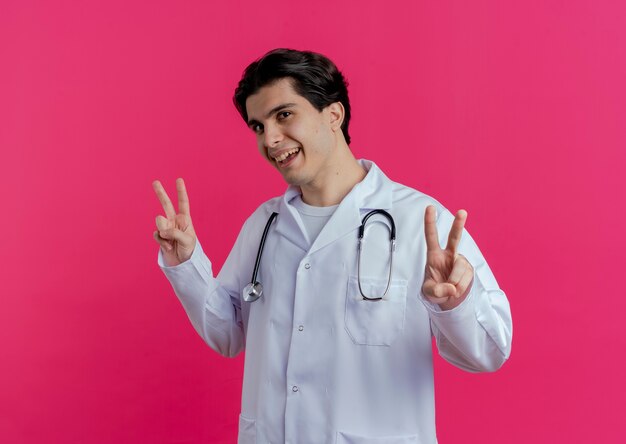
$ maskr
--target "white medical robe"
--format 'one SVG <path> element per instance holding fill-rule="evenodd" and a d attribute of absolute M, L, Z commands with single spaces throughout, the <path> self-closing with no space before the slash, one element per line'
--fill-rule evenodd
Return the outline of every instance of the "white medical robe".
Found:
<path fill-rule="evenodd" d="M 290 186 L 284 195 L 265 202 L 247 219 L 217 278 L 213 277 L 212 265 L 198 242 L 189 261 L 167 268 L 159 251 L 158 262 L 180 300 L 194 328 L 209 346 L 224 356 L 234 356 L 245 349 L 244 379 L 238 443 L 365 444 L 436 443 L 431 334 L 435 337 L 439 353 L 452 364 L 470 372 L 495 371 L 511 354 L 512 325 L 509 304 L 472 237 L 465 230 L 457 250 L 474 266 L 475 276 L 469 296 L 456 308 L 445 312 L 422 298 L 421 289 L 424 278 L 426 251 L 423 222 L 426 205 L 433 204 L 437 207 L 437 229 L 444 249 L 454 216 L 430 196 L 389 180 L 373 162 L 360 160 L 369 174 L 347 194 L 313 244 L 309 246 L 300 217 L 289 202 L 300 190 Z M 395 219 L 397 238 L 390 289 L 382 302 L 363 301 L 357 282 L 357 232 L 363 216 L 372 209 L 386 209 Z M 389 260 L 389 233 L 385 217 L 375 216 L 368 221 L 362 255 L 361 282 L 364 295 L 381 296 L 387 284 Z M 266 222 L 274 210 L 279 213 L 268 233 L 258 279 L 263 285 L 264 295 L 254 303 L 242 302 L 242 290 L 250 281 L 258 247 Z"/>

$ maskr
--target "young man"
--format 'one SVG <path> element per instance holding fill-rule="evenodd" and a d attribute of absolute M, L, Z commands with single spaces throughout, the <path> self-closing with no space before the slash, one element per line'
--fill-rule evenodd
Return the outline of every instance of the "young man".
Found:
<path fill-rule="evenodd" d="M 319 54 L 281 49 L 272 51 L 247 67 L 235 93 L 235 105 L 255 135 L 260 153 L 290 184 L 285 194 L 263 203 L 246 221 L 217 279 L 194 232 L 184 180 L 177 179 L 178 215 L 159 181 L 152 183 L 167 215 L 157 217 L 154 237 L 161 246 L 157 262 L 173 286 L 195 329 L 212 349 L 228 357 L 246 350 L 239 443 L 436 443 L 431 335 L 435 336 L 439 353 L 452 364 L 470 372 L 495 371 L 510 355 L 512 328 L 509 304 L 473 239 L 463 228 L 467 214 L 462 209 L 454 216 L 431 197 L 389 180 L 372 161 L 355 159 L 349 148 L 350 107 L 344 78 L 331 61 Z"/>

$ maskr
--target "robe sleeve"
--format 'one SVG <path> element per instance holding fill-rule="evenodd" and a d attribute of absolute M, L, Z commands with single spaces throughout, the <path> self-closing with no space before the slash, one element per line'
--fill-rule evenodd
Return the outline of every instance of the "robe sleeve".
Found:
<path fill-rule="evenodd" d="M 240 295 L 243 270 L 242 253 L 245 248 L 244 241 L 247 223 L 243 227 L 217 278 L 213 275 L 212 264 L 205 254 L 198 239 L 189 260 L 175 266 L 165 266 L 161 249 L 158 254 L 158 264 L 171 284 L 191 323 L 197 332 L 208 345 L 217 352 L 225 356 L 234 357 L 245 348 L 245 336 L 241 310 L 241 302 Z"/>
<path fill-rule="evenodd" d="M 474 240 L 464 228 L 457 252 L 467 259 L 474 268 L 474 279 L 469 293 L 464 301 L 456 307 L 447 311 L 442 311 L 437 304 L 433 304 L 421 294 L 421 299 L 430 314 L 431 329 L 436 340 L 437 347 L 441 356 L 454 365 L 469 372 L 486 372 L 498 370 L 511 354 L 512 322 L 509 302 L 505 294 L 500 288 L 492 272 Z M 438 205 L 437 227 L 440 245 L 445 246 L 454 217 L 449 211 Z"/>

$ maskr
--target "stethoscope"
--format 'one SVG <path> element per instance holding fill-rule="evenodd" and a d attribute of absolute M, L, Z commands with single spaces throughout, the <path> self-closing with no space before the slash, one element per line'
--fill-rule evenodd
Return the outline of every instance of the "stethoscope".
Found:
<path fill-rule="evenodd" d="M 377 209 L 369 212 L 363 217 L 362 222 L 358 232 L 358 243 L 357 278 L 359 291 L 364 300 L 371 301 L 377 301 L 381 300 L 385 297 L 389 290 L 391 281 L 393 264 L 393 254 L 395 250 L 396 242 L 396 230 L 393 217 L 386 211 L 381 209 Z M 390 261 L 388 278 L 386 287 L 383 295 L 379 297 L 367 296 L 365 295 L 361 286 L 361 252 L 366 223 L 370 217 L 377 214 L 381 214 L 387 219 L 390 225 L 388 228 L 390 232 Z M 242 293 L 243 300 L 247 302 L 254 302 L 262 296 L 263 292 L 263 288 L 261 283 L 257 281 L 261 258 L 269 229 L 272 223 L 279 213 L 273 212 L 268 220 L 264 229 L 257 254 L 252 276 L 251 281 L 244 289 Z"/>

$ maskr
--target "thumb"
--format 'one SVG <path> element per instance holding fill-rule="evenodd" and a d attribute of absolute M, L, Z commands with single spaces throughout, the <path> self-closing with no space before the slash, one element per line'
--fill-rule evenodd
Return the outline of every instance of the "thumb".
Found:
<path fill-rule="evenodd" d="M 172 225 L 168 219 L 160 215 L 158 215 L 155 220 L 157 229 L 158 229 L 160 233 L 161 231 L 165 231 Z"/>
<path fill-rule="evenodd" d="M 161 238 L 169 240 L 178 242 L 181 246 L 186 247 L 190 247 L 193 241 L 193 237 L 177 228 L 168 228 L 164 229 L 159 229 L 158 233 Z"/>
<path fill-rule="evenodd" d="M 429 279 L 424 282 L 422 289 L 422 293 L 427 297 L 431 299 L 441 300 L 445 300 L 449 297 L 455 296 L 456 290 L 455 286 L 449 283 L 438 283 L 431 279 Z"/>

